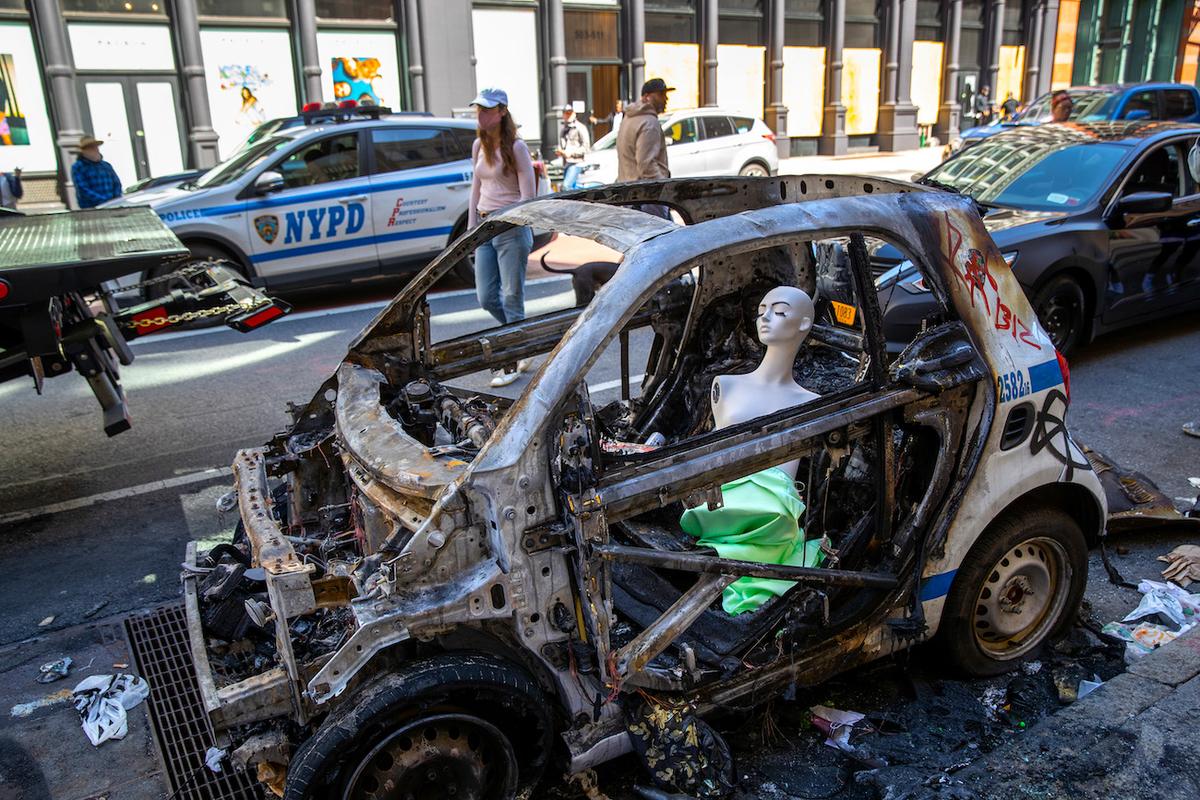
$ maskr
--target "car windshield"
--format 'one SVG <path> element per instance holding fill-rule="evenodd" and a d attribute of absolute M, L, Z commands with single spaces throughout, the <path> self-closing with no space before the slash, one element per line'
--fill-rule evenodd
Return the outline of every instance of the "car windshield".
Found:
<path fill-rule="evenodd" d="M 186 188 L 203 189 L 226 184 L 240 177 L 263 161 L 269 158 L 281 149 L 291 144 L 293 139 L 286 137 L 277 137 L 263 140 L 236 154 L 231 158 L 208 171 Z"/>
<path fill-rule="evenodd" d="M 1128 147 L 1120 144 L 1093 142 L 1063 143 L 1060 138 L 1001 135 L 984 141 L 931 171 L 921 180 L 951 188 L 986 204 L 1033 210 L 1061 210 L 1086 204 L 1102 191 L 1118 164 L 1128 152 Z"/>

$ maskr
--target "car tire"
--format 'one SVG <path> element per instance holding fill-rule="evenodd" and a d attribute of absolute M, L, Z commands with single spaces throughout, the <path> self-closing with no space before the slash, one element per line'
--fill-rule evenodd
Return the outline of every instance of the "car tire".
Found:
<path fill-rule="evenodd" d="M 739 176 L 748 177 L 768 177 L 770 173 L 768 168 L 760 162 L 752 161 L 744 165 L 739 172 Z"/>
<path fill-rule="evenodd" d="M 1033 306 L 1039 322 L 1050 337 L 1055 348 L 1065 356 L 1081 345 L 1086 327 L 1087 304 L 1083 289 L 1077 281 L 1065 274 L 1053 278 L 1038 290 L 1034 298 Z"/>
<path fill-rule="evenodd" d="M 518 791 L 531 789 L 539 781 L 552 747 L 554 734 L 545 693 L 526 671 L 507 661 L 479 654 L 451 653 L 420 660 L 363 685 L 355 697 L 334 711 L 298 749 L 289 766 L 284 800 L 322 800 L 327 797 L 365 799 L 373 794 L 372 787 L 386 781 L 410 791 L 396 791 L 395 796 L 449 796 L 486 799 L 515 797 Z"/>
<path fill-rule="evenodd" d="M 957 571 L 943 609 L 938 638 L 944 653 L 959 670 L 974 676 L 993 676 L 1012 670 L 1023 661 L 1035 657 L 1045 642 L 1063 631 L 1075 618 L 1087 580 L 1087 545 L 1079 524 L 1067 514 L 1054 508 L 1037 507 L 998 519 L 979 537 Z"/>

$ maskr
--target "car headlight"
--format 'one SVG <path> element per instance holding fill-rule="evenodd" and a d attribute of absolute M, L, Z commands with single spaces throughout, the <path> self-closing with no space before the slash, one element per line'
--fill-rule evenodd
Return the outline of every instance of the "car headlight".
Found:
<path fill-rule="evenodd" d="M 906 291 L 912 294 L 922 294 L 930 291 L 924 280 L 923 274 L 909 261 L 905 261 L 894 268 L 894 274 L 898 274 L 897 284 Z M 1010 251 L 1002 254 L 1005 263 L 1011 268 L 1018 256 L 1018 251 Z M 893 272 L 889 270 L 882 278 Z"/>

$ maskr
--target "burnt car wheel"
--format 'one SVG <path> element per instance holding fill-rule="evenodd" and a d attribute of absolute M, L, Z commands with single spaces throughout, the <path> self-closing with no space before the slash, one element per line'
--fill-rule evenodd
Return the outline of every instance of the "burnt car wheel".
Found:
<path fill-rule="evenodd" d="M 467 714 L 437 714 L 417 718 L 399 727 L 362 756 L 342 791 L 342 800 L 373 800 L 386 797 L 411 798 L 415 800 L 436 800 L 442 798 L 506 798 L 514 795 L 517 787 L 518 768 L 512 745 L 498 728 L 484 720 Z"/>
<path fill-rule="evenodd" d="M 939 639 L 955 665 L 969 674 L 981 676 L 995 675 L 1009 670 L 1037 653 L 1043 643 L 1068 625 L 1078 609 L 1086 581 L 1087 545 L 1078 523 L 1064 512 L 1048 508 L 1037 508 L 1002 519 L 988 528 L 970 551 L 957 572 L 943 612 Z"/>
<path fill-rule="evenodd" d="M 333 712 L 298 749 L 290 765 L 284 800 L 369 800 L 386 797 L 439 798 L 454 797 L 458 800 L 506 800 L 538 783 L 553 742 L 552 704 L 528 672 L 507 661 L 479 654 L 455 653 L 420 660 L 362 685 L 355 696 Z"/>
<path fill-rule="evenodd" d="M 1054 346 L 1060 353 L 1067 355 L 1081 343 L 1086 321 L 1086 303 L 1084 293 L 1080 285 L 1073 279 L 1065 275 L 1056 277 L 1039 290 L 1034 301 L 1034 307 L 1040 323 L 1049 336 Z"/>

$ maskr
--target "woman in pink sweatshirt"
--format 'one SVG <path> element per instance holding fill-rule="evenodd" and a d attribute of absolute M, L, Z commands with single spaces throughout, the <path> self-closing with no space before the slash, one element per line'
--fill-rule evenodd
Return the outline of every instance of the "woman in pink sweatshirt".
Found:
<path fill-rule="evenodd" d="M 468 224 L 473 227 L 489 214 L 536 195 L 536 182 L 529 149 L 517 135 L 516 126 L 508 110 L 508 99 L 505 90 L 491 88 L 481 90 L 472 103 L 477 112 L 478 135 L 472 150 L 473 174 Z M 502 233 L 475 250 L 475 270 L 477 294 L 481 307 L 490 313 L 503 325 L 525 319 L 524 292 L 527 263 L 533 240 L 532 231 L 527 227 L 518 227 Z M 493 370 L 491 386 L 503 386 L 514 382 L 527 365 L 522 360 L 513 369 Z"/>

